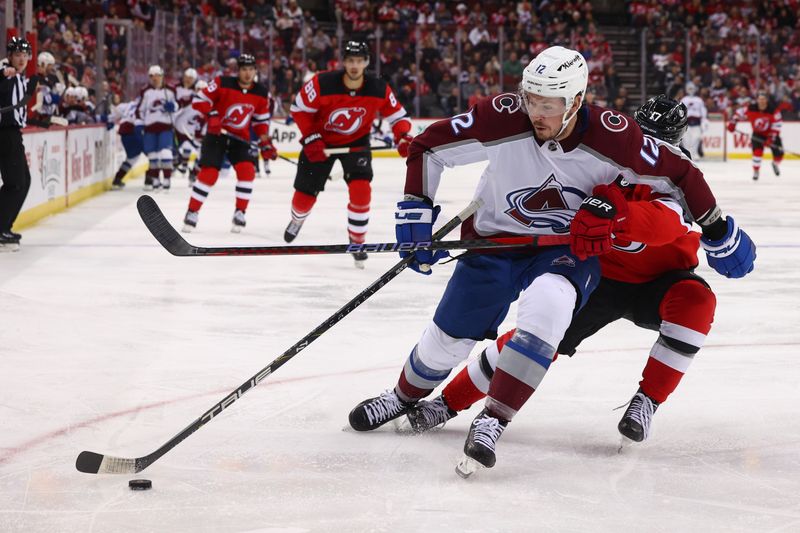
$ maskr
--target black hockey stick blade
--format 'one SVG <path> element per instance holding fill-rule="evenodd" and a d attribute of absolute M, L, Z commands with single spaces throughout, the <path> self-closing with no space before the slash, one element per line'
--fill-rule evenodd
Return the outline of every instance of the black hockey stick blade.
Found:
<path fill-rule="evenodd" d="M 123 458 L 99 454 L 94 452 L 86 451 L 81 452 L 76 461 L 76 467 L 80 472 L 92 474 L 102 473 L 115 474 L 130 474 L 142 471 L 225 410 L 247 392 L 273 373 L 352 312 L 384 286 L 406 269 L 413 259 L 413 254 L 401 260 L 324 321 L 298 341 L 283 353 L 196 419 L 156 450 L 148 455 L 138 458 Z M 459 225 L 480 207 L 480 200 L 474 200 L 464 210 L 433 234 L 432 239 L 439 240 Z"/>
<path fill-rule="evenodd" d="M 156 239 L 167 251 L 176 256 L 191 256 L 197 253 L 198 248 L 188 243 L 168 221 L 154 199 L 148 195 L 142 195 L 137 202 L 137 208 L 140 216 L 148 229 Z"/>

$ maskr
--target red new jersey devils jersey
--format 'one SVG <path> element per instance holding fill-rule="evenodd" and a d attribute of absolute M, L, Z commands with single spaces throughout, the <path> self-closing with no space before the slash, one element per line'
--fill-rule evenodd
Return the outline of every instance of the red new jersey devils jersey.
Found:
<path fill-rule="evenodd" d="M 254 83 L 250 89 L 241 89 L 237 77 L 225 76 L 215 78 L 206 88 L 196 94 L 192 103 L 192 107 L 207 117 L 212 111 L 217 112 L 208 117 L 208 134 L 219 134 L 223 128 L 232 135 L 250 141 L 250 125 L 259 137 L 268 133 L 270 114 L 270 99 L 268 91 L 262 84 Z"/>
<path fill-rule="evenodd" d="M 772 104 L 768 105 L 764 111 L 760 111 L 757 105 L 753 104 L 747 108 L 741 108 L 737 111 L 732 120 L 734 123 L 747 120 L 751 123 L 754 134 L 767 138 L 774 138 L 779 134 L 782 126 L 782 117 L 780 111 Z"/>
<path fill-rule="evenodd" d="M 685 270 L 695 268 L 698 264 L 697 252 L 699 247 L 700 234 L 691 230 L 691 226 L 684 218 L 684 213 L 679 203 L 670 197 L 662 194 L 655 194 L 647 185 L 623 186 L 623 192 L 628 202 L 629 216 L 628 232 L 615 235 L 613 250 L 599 257 L 603 277 L 630 283 L 641 283 L 650 281 L 672 270 Z"/>
<path fill-rule="evenodd" d="M 405 110 L 399 103 L 387 83 L 373 76 L 365 75 L 363 84 L 359 89 L 353 90 L 347 88 L 343 82 L 344 70 L 321 72 L 302 86 L 291 107 L 291 113 L 304 137 L 318 132 L 327 146 L 343 146 L 348 145 L 370 134 L 373 121 L 378 113 L 389 122 L 396 137 L 411 130 L 411 124 Z"/>

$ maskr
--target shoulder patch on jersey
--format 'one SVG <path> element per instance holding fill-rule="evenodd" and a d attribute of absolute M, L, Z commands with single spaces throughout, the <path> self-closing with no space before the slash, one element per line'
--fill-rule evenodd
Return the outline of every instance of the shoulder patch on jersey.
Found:
<path fill-rule="evenodd" d="M 504 112 L 512 114 L 520 110 L 521 104 L 519 96 L 511 93 L 505 93 L 495 96 L 492 100 L 492 106 L 499 114 Z"/>
<path fill-rule="evenodd" d="M 601 112 L 600 119 L 601 124 L 609 131 L 616 133 L 624 131 L 628 127 L 629 123 L 628 119 L 623 115 L 610 110 Z"/>

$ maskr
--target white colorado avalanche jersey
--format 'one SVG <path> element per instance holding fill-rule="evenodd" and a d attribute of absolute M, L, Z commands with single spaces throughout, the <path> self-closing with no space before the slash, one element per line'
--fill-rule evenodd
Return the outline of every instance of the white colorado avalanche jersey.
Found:
<path fill-rule="evenodd" d="M 482 99 L 466 113 L 434 123 L 413 140 L 407 164 L 406 194 L 434 200 L 444 168 L 489 160 L 474 195 L 483 202 L 471 222 L 461 229 L 466 239 L 474 233 L 480 236 L 503 235 L 568 234 L 570 223 L 581 203 L 598 184 L 611 183 L 620 176 L 631 183 L 644 183 L 654 190 L 673 195 L 696 220 L 716 208 L 716 201 L 701 173 L 680 150 L 643 134 L 636 123 L 630 117 L 596 106 L 584 106 L 579 110 L 577 123 L 572 133 L 561 141 L 537 142 L 529 117 L 520 107 L 518 97 L 512 93 Z"/>

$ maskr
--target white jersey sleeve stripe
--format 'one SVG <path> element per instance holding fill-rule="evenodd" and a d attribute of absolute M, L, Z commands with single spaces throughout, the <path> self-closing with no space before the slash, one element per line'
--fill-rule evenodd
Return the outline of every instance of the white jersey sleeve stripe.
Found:
<path fill-rule="evenodd" d="M 290 108 L 290 112 L 298 112 L 317 113 L 318 109 L 307 106 L 303 101 L 300 93 L 298 93 L 293 104 L 292 104 Z"/>
<path fill-rule="evenodd" d="M 392 125 L 396 122 L 406 117 L 407 113 L 405 109 L 401 108 L 396 112 L 384 118 Z"/>

